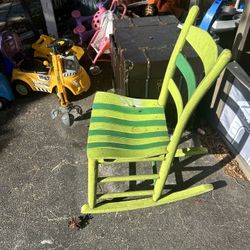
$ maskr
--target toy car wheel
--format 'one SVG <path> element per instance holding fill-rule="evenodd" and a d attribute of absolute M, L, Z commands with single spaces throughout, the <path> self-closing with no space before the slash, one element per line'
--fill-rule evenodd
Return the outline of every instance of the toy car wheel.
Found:
<path fill-rule="evenodd" d="M 61 118 L 62 123 L 66 126 L 69 127 L 73 124 L 74 120 L 74 116 L 71 114 L 67 112 L 63 114 Z"/>
<path fill-rule="evenodd" d="M 2 110 L 6 108 L 7 106 L 7 100 L 4 98 L 0 98 L 0 110 Z"/>
<path fill-rule="evenodd" d="M 26 96 L 30 94 L 31 93 L 31 89 L 26 83 L 21 81 L 17 81 L 15 84 L 15 89 L 18 94 L 22 96 Z"/>

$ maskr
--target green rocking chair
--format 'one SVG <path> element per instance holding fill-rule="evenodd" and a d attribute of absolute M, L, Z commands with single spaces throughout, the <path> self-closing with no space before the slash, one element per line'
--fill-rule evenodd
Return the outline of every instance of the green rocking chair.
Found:
<path fill-rule="evenodd" d="M 190 148 L 178 148 L 179 142 L 189 118 L 199 102 L 212 85 L 231 58 L 231 51 L 224 49 L 218 58 L 218 49 L 212 37 L 205 31 L 192 25 L 199 11 L 197 6 L 193 5 L 184 24 L 170 59 L 165 75 L 159 98 L 155 100 L 149 99 L 136 99 L 105 92 L 97 92 L 94 99 L 89 129 L 87 149 L 88 163 L 88 204 L 83 205 L 81 213 L 102 213 L 124 211 L 161 205 L 199 195 L 213 190 L 213 184 L 205 184 L 179 191 L 163 196 L 162 192 L 174 157 L 181 157 L 207 153 L 207 149 L 202 147 Z M 106 162 L 110 164 L 121 163 L 139 162 L 162 161 L 158 174 L 98 177 L 98 165 Z M 143 181 L 145 180 L 154 180 L 153 190 L 114 192 L 101 194 L 97 194 L 97 183 Z M 204 78 L 197 84 L 194 72 L 188 61 L 181 52 L 186 41 L 190 44 L 199 56 L 203 64 L 204 70 Z M 170 139 L 165 117 L 165 108 L 169 92 L 171 94 L 176 106 L 178 121 Z M 173 79 L 176 67 L 182 73 L 187 84 L 188 95 L 189 101 L 184 106 L 182 96 Z M 98 199 L 107 201 L 97 203 Z M 118 200 L 114 198 L 124 198 Z"/>

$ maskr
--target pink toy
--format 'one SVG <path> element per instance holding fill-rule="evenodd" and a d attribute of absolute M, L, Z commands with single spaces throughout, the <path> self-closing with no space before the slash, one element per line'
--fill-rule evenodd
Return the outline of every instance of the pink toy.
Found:
<path fill-rule="evenodd" d="M 85 17 L 81 16 L 81 14 L 79 10 L 76 10 L 72 11 L 71 15 L 75 20 L 77 24 L 77 26 L 82 24 L 82 22 L 84 22 L 90 18 L 93 18 L 91 17 Z"/>
<path fill-rule="evenodd" d="M 81 16 L 80 10 L 76 10 L 72 11 L 71 16 L 75 19 L 77 27 L 73 30 L 74 33 L 79 35 L 80 40 L 79 45 L 81 45 L 85 42 L 87 41 L 94 35 L 95 31 L 99 29 L 100 27 L 101 18 L 102 14 L 106 11 L 105 4 L 106 4 L 111 0 L 107 0 L 103 3 L 99 3 L 98 6 L 99 10 L 92 16 L 85 16 L 87 17 Z M 84 23 L 89 22 L 91 21 L 91 25 L 92 29 L 88 30 L 86 28 L 84 25 Z M 83 28 L 84 26 L 85 30 Z"/>
<path fill-rule="evenodd" d="M 80 42 L 77 44 L 81 45 L 83 44 L 85 40 L 84 39 L 84 33 L 86 32 L 86 28 L 81 24 L 77 26 L 76 26 L 73 31 L 75 33 L 73 34 L 78 34 L 80 39 Z"/>
<path fill-rule="evenodd" d="M 96 31 L 90 42 L 88 47 L 87 50 L 88 52 L 92 47 L 96 53 L 94 59 L 90 58 L 93 64 L 90 68 L 90 72 L 94 75 L 99 74 L 101 71 L 99 67 L 95 65 L 97 61 L 106 61 L 110 62 L 112 60 L 108 59 L 100 59 L 100 57 L 104 54 L 110 54 L 110 35 L 113 34 L 113 22 L 114 18 L 119 18 L 118 15 L 117 15 L 113 13 L 117 10 L 118 6 L 122 6 L 123 10 L 123 14 L 122 12 L 121 17 L 122 19 L 125 15 L 127 9 L 125 4 L 120 2 L 119 0 L 113 0 L 109 10 L 106 10 L 98 15 L 97 19 L 99 25 L 99 29 L 97 30 Z"/>
<path fill-rule="evenodd" d="M 98 30 L 100 28 L 100 24 L 102 16 L 103 13 L 106 12 L 106 8 L 102 5 L 104 4 L 99 4 L 99 10 L 97 11 L 93 17 L 92 22 L 92 27 L 94 30 Z"/>

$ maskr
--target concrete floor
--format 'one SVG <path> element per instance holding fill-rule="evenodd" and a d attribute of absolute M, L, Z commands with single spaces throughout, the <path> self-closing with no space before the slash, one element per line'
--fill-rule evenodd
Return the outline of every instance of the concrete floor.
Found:
<path fill-rule="evenodd" d="M 80 216 L 80 208 L 87 200 L 87 172 L 86 139 L 89 121 L 89 115 L 83 115 L 69 128 L 64 127 L 59 119 L 51 120 L 50 115 L 52 108 L 58 107 L 57 97 L 52 94 L 37 94 L 25 99 L 18 99 L 9 110 L 0 112 L 0 250 L 19 249 L 122 249 L 150 250 L 169 249 L 249 249 L 250 241 L 250 212 L 249 207 L 250 187 L 249 182 L 234 179 L 225 175 L 223 169 L 226 161 L 219 161 L 212 155 L 188 158 L 175 165 L 167 184 L 168 188 L 174 188 L 178 179 L 178 187 L 184 188 L 202 183 L 215 183 L 215 191 L 193 198 L 163 206 L 128 212 L 94 215 L 92 219 L 82 221 L 85 226 L 80 230 L 73 230 L 68 228 L 68 222 L 70 218 Z M 110 69 L 105 69 L 104 73 L 92 79 L 92 88 L 84 95 L 77 98 L 76 103 L 82 106 L 85 112 L 91 108 L 94 93 L 97 89 L 106 90 L 110 89 Z M 124 165 L 120 165 L 113 170 L 109 166 L 100 168 L 101 174 L 106 175 L 125 171 Z M 4 25 L 5 17 L 8 9 L 8 5 L 1 5 L 0 26 Z M 197 140 L 193 141 L 187 132 L 184 144 L 196 144 Z M 20 6 L 13 6 L 13 17 L 20 14 Z M 116 186 L 112 185 L 106 188 L 112 192 Z M 137 171 L 141 171 L 141 166 L 137 166 Z M 138 186 L 147 185 L 140 182 Z"/>
<path fill-rule="evenodd" d="M 86 139 L 89 122 L 88 116 L 79 117 L 70 128 L 64 127 L 59 119 L 51 120 L 50 115 L 51 108 L 58 106 L 57 96 L 50 94 L 37 94 L 28 98 L 17 100 L 11 109 L 4 111 L 0 113 L 0 246 L 1 250 L 14 249 L 143 249 L 249 249 L 250 241 L 250 212 L 249 208 L 250 186 L 248 182 L 233 179 L 225 175 L 223 171 L 224 162 L 220 162 L 212 155 L 208 155 L 197 158 L 187 158 L 177 164 L 167 183 L 172 189 L 175 184 L 175 176 L 182 187 L 186 187 L 201 183 L 214 183 L 217 189 L 213 192 L 179 202 L 159 207 L 127 212 L 98 215 L 94 215 L 82 230 L 73 230 L 68 228 L 68 222 L 71 217 L 80 216 L 80 209 L 87 199 L 87 172 Z M 104 82 L 110 82 L 109 76 L 110 70 L 92 79 L 93 85 L 91 90 L 86 94 L 80 97 L 74 102 L 81 105 L 85 111 L 91 108 L 94 92 L 98 89 L 106 90 L 112 87 Z M 100 170 L 102 174 L 110 174 L 115 171 L 105 167 Z M 185 143 L 194 143 L 187 134 Z M 112 186 L 107 188 L 114 190 Z"/>

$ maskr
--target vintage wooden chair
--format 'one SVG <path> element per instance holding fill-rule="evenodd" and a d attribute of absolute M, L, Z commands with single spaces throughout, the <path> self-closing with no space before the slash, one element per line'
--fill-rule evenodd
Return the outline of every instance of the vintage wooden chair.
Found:
<path fill-rule="evenodd" d="M 198 195 L 213 190 L 213 184 L 205 184 L 179 191 L 163 196 L 162 192 L 174 157 L 181 157 L 207 153 L 206 148 L 178 148 L 179 142 L 189 118 L 197 105 L 229 61 L 231 57 L 231 51 L 224 49 L 218 58 L 217 46 L 210 35 L 205 31 L 192 25 L 200 8 L 193 6 L 190 11 L 183 27 L 171 56 L 158 100 L 146 99 L 136 99 L 105 92 L 97 92 L 95 96 L 90 123 L 87 148 L 88 164 L 88 203 L 82 207 L 81 213 L 101 213 L 123 211 L 161 205 Z M 107 162 L 111 164 L 126 162 L 139 162 L 143 161 L 162 161 L 158 174 L 98 177 L 98 165 Z M 102 194 L 97 194 L 97 183 L 103 183 L 137 181 L 155 180 L 153 190 L 119 192 Z M 181 52 L 186 41 L 192 46 L 201 59 L 204 67 L 204 78 L 197 85 L 195 75 L 191 66 Z M 172 96 L 176 106 L 178 122 L 170 139 L 165 117 L 165 108 L 169 92 Z M 189 100 L 185 106 L 182 97 L 173 79 L 176 66 L 186 79 Z M 95 204 L 97 199 L 108 201 Z M 137 198 L 140 196 L 151 196 L 146 198 Z M 124 200 L 128 197 L 134 197 L 134 199 Z M 113 198 L 124 198 L 118 200 Z"/>

